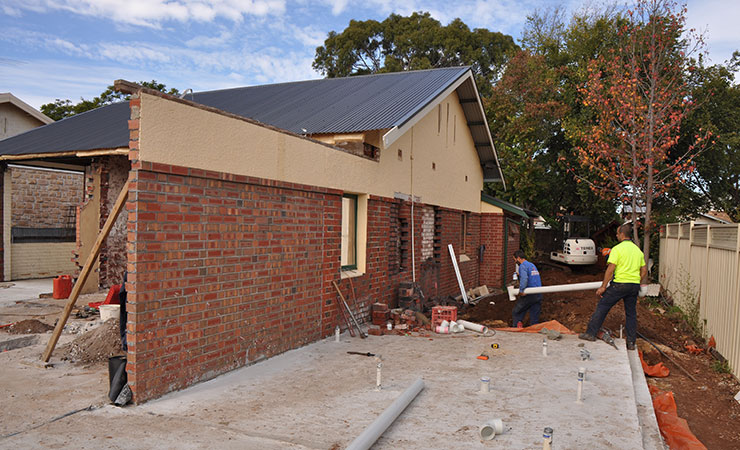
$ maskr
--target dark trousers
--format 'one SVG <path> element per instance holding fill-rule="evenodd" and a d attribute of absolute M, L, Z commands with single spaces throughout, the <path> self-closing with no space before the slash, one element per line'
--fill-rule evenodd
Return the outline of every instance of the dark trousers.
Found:
<path fill-rule="evenodd" d="M 527 311 L 529 311 L 530 319 L 530 326 L 539 323 L 539 318 L 541 310 L 542 294 L 529 294 L 521 297 L 517 300 L 512 312 L 513 322 L 513 326 L 516 326 L 518 322 L 523 321 Z"/>
<path fill-rule="evenodd" d="M 596 336 L 602 325 L 610 309 L 620 300 L 624 299 L 624 304 L 626 319 L 625 329 L 627 343 L 636 343 L 637 321 L 636 304 L 640 286 L 638 283 L 618 283 L 612 282 L 602 296 L 588 324 L 587 333 L 593 336 Z"/>

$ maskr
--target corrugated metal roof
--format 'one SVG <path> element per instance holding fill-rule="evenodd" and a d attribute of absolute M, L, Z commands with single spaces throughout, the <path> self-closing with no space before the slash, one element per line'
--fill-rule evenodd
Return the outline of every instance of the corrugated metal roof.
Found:
<path fill-rule="evenodd" d="M 122 102 L 102 107 L 33 129 L 12 137 L 0 141 L 0 155 L 16 155 L 104 149 L 127 148 L 129 140 L 128 119 L 130 115 L 128 102 Z"/>
<path fill-rule="evenodd" d="M 427 104 L 435 95 L 467 72 L 468 66 L 438 69 L 341 78 L 315 80 L 222 90 L 193 94 L 194 101 L 296 133 L 318 134 L 325 133 L 347 133 L 370 130 L 391 128 L 402 124 L 403 119 Z"/>

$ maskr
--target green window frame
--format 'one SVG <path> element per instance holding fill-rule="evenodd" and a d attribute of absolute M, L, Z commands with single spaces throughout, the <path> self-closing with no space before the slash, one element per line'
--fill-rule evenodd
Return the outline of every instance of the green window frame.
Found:
<path fill-rule="evenodd" d="M 344 194 L 342 197 L 341 246 L 341 270 L 353 270 L 357 269 L 357 229 L 358 207 L 358 196 L 353 194 Z"/>

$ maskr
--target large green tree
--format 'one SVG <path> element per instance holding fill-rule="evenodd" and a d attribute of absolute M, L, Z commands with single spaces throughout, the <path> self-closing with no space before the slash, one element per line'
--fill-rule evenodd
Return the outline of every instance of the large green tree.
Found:
<path fill-rule="evenodd" d="M 687 187 L 670 192 L 673 203 L 682 215 L 714 209 L 725 212 L 736 222 L 740 222 L 740 86 L 734 81 L 734 75 L 740 68 L 740 53 L 735 52 L 733 59 L 726 64 L 720 64 L 704 67 L 700 60 L 692 67 L 692 87 L 691 95 L 698 106 L 687 117 L 682 128 L 682 138 L 674 153 L 680 155 L 692 144 L 694 139 L 706 130 L 712 133 L 713 139 L 707 143 L 707 148 L 695 158 L 696 170 L 692 173 Z"/>
<path fill-rule="evenodd" d="M 129 99 L 130 95 L 115 91 L 113 86 L 109 86 L 100 95 L 90 100 L 82 98 L 77 104 L 68 99 L 63 100 L 57 99 L 53 102 L 42 105 L 40 109 L 44 114 L 56 121 L 63 119 L 67 117 L 120 101 Z M 174 88 L 167 89 L 165 85 L 154 80 L 138 82 L 142 86 L 157 90 L 172 95 L 179 95 L 178 89 Z"/>
<path fill-rule="evenodd" d="M 351 20 L 347 28 L 340 32 L 331 31 L 322 46 L 317 47 L 312 67 L 329 78 L 378 73 L 466 65 L 471 65 L 483 95 L 490 91 L 490 87 L 500 76 L 508 60 L 518 48 L 511 36 L 481 28 L 471 30 L 461 19 L 455 19 L 445 26 L 426 12 L 416 12 L 408 16 L 393 14 L 381 22 L 370 20 L 363 21 Z"/>

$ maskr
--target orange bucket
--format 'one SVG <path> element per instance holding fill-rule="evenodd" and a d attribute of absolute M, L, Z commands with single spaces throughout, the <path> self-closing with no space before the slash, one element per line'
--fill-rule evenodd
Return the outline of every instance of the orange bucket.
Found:
<path fill-rule="evenodd" d="M 71 292 L 72 288 L 72 280 L 71 276 L 67 275 L 57 276 L 53 281 L 53 298 L 58 299 L 64 299 L 68 298 Z"/>

